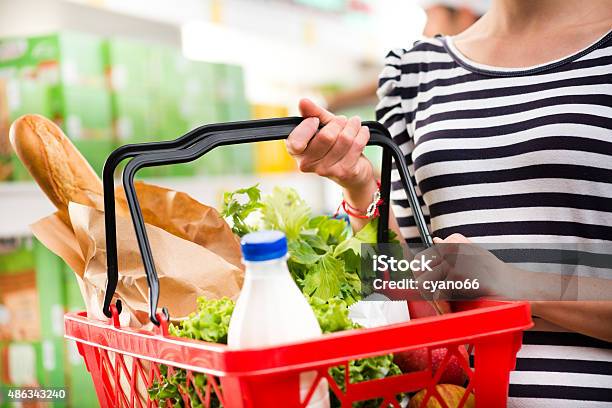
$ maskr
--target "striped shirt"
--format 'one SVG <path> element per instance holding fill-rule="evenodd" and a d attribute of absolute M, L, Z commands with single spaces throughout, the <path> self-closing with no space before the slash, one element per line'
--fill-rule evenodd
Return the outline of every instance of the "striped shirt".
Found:
<path fill-rule="evenodd" d="M 472 62 L 458 51 L 449 37 L 439 37 L 418 42 L 409 50 L 395 50 L 389 53 L 380 77 L 377 119 L 388 128 L 394 140 L 402 149 L 416 184 L 420 202 L 433 236 L 444 238 L 458 232 L 478 243 L 612 244 L 612 30 L 595 43 L 567 58 L 524 69 L 498 68 Z M 516 370 L 511 376 L 509 407 L 612 407 L 612 345 L 576 333 L 534 332 L 525 333 L 523 347 L 519 353 Z M 403 236 L 409 242 L 419 242 L 419 235 L 396 170 L 392 174 L 393 209 Z"/>

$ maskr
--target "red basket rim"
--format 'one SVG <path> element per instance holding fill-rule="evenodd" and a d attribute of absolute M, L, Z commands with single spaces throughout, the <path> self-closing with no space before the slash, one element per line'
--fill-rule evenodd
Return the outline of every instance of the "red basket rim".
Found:
<path fill-rule="evenodd" d="M 219 376 L 234 375 L 260 375 L 340 364 L 347 361 L 416 348 L 473 342 L 494 336 L 523 331 L 533 326 L 529 303 L 520 302 L 473 301 L 468 310 L 435 317 L 422 318 L 403 323 L 376 328 L 352 330 L 330 334 L 312 340 L 269 347 L 250 349 L 232 349 L 225 345 L 156 334 L 148 331 L 125 328 L 116 328 L 109 322 L 87 319 L 85 311 L 65 314 L 66 338 L 93 346 L 160 363 Z"/>

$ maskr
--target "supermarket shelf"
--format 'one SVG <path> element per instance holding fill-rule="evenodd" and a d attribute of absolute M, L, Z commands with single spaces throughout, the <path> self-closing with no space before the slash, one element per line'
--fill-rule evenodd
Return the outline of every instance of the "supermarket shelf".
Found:
<path fill-rule="evenodd" d="M 0 238 L 23 237 L 31 235 L 29 225 L 33 223 L 41 218 L 54 212 L 55 208 L 52 204 L 41 191 L 33 182 L 2 182 L 0 185 Z"/>
<path fill-rule="evenodd" d="M 259 183 L 264 192 L 270 192 L 274 186 L 294 187 L 308 203 L 315 213 L 325 213 L 333 211 L 332 207 L 338 193 L 334 185 L 330 182 L 317 176 L 297 173 L 277 173 L 279 174 L 215 176 L 184 178 L 170 178 L 154 180 L 148 180 L 148 182 L 179 191 L 187 192 L 199 201 L 219 208 L 222 198 L 223 192 L 229 191 Z M 29 225 L 55 211 L 54 207 L 34 182 L 2 182 L 0 186 L 0 238 L 23 237 L 31 235 Z"/>

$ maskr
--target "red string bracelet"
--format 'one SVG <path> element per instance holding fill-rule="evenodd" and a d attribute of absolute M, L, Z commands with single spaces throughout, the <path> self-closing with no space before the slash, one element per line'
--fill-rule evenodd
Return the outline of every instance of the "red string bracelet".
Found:
<path fill-rule="evenodd" d="M 380 214 L 379 208 L 384 202 L 381 197 L 380 190 L 380 183 L 381 182 L 377 181 L 377 189 L 373 196 L 373 200 L 371 204 L 367 207 L 366 211 L 360 210 L 350 205 L 344 198 L 340 204 L 334 216 L 335 218 L 339 213 L 342 208 L 346 214 L 353 217 L 361 219 L 366 219 L 377 218 Z"/>

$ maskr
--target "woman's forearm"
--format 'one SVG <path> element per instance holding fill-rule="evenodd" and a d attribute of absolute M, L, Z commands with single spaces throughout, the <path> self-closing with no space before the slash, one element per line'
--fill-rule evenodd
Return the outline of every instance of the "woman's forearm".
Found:
<path fill-rule="evenodd" d="M 512 267 L 512 271 L 506 271 L 515 282 L 522 282 L 522 285 L 504 285 L 512 289 L 509 298 L 514 299 L 524 299 L 530 301 L 533 315 L 569 330 L 612 342 L 612 302 L 603 299 L 610 299 L 610 280 L 587 277 L 566 277 L 559 274 L 543 273 L 528 271 Z M 562 293 L 568 294 L 564 299 Z"/>
<path fill-rule="evenodd" d="M 533 315 L 544 319 L 564 328 L 593 337 L 612 342 L 612 301 L 531 301 L 531 306 Z"/>

